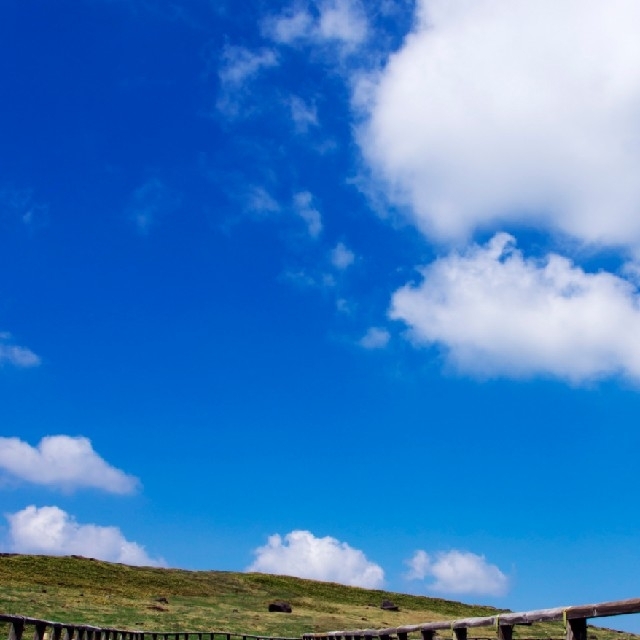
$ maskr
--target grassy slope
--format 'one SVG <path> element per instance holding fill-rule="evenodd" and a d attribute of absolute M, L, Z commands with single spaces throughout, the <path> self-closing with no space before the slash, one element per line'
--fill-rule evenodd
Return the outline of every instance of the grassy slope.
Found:
<path fill-rule="evenodd" d="M 0 611 L 60 621 L 161 631 L 197 630 L 223 630 L 238 633 L 298 636 L 305 632 L 360 628 L 375 628 L 422 622 L 493 614 L 497 609 L 439 599 L 369 590 L 283 576 L 209 571 L 192 572 L 181 570 L 132 567 L 75 557 L 0 555 Z M 562 637 L 563 631 L 559 624 L 542 624 L 517 629 L 516 637 Z M 267 613 L 267 603 L 278 598 L 292 603 L 293 614 Z M 594 629 L 590 634 L 600 640 L 622 639 L 623 635 Z M 400 606 L 401 612 L 385 612 L 378 607 L 385 597 Z M 493 629 L 485 628 L 469 635 L 492 637 Z M 160 596 L 168 599 L 169 605 L 155 602 Z"/>

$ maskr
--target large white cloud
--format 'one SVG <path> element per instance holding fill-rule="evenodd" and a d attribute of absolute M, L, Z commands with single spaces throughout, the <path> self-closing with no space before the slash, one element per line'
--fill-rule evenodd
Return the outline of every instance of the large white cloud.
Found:
<path fill-rule="evenodd" d="M 137 479 L 110 465 L 95 452 L 89 439 L 82 437 L 72 437 L 64 435 L 45 436 L 35 448 L 16 437 L 0 437 L 0 469 L 14 477 L 31 483 L 70 490 L 81 488 L 94 488 L 117 494 L 134 493 L 140 483 Z"/>
<path fill-rule="evenodd" d="M 411 580 L 423 580 L 428 578 L 433 581 L 427 585 L 430 590 L 447 593 L 502 596 L 507 592 L 509 582 L 507 576 L 495 565 L 488 563 L 484 556 L 479 555 L 466 551 L 454 550 L 436 553 L 434 559 L 422 550 L 418 550 L 411 559 L 406 562 L 410 569 L 406 577 Z"/>
<path fill-rule="evenodd" d="M 526 259 L 514 248 L 511 236 L 499 233 L 485 246 L 475 246 L 462 253 L 452 253 L 422 269 L 423 280 L 418 284 L 404 286 L 393 294 L 390 317 L 404 321 L 410 328 L 410 336 L 417 344 L 437 344 L 444 347 L 450 361 L 463 371 L 491 375 L 527 376 L 542 374 L 577 382 L 620 373 L 640 383 L 640 300 L 637 289 L 628 280 L 606 272 L 588 273 L 561 256 L 551 254 L 540 260 Z"/>
<path fill-rule="evenodd" d="M 347 544 L 329 536 L 321 538 L 316 537 L 309 531 L 295 530 L 282 537 L 277 534 L 270 536 L 266 545 L 255 549 L 256 560 L 247 568 L 247 571 L 287 575 L 364 587 L 369 588 L 380 588 L 384 580 L 384 570 L 378 565 L 368 560 L 362 551 L 352 548 Z"/>
<path fill-rule="evenodd" d="M 445 240 L 467 238 L 476 229 L 508 222 L 541 224 L 585 241 L 640 246 L 640 40 L 636 31 L 640 20 L 640 4 L 635 0 L 518 0 L 418 0 L 416 27 L 366 92 L 370 100 L 360 140 L 366 158 L 397 200 L 409 205 L 417 223 L 429 236 Z"/>
<path fill-rule="evenodd" d="M 164 566 L 165 562 L 160 558 L 152 558 L 148 556 L 143 547 L 136 543 L 128 541 L 117 527 L 108 527 L 91 524 L 80 524 L 70 515 L 56 506 L 47 506 L 39 508 L 32 505 L 16 513 L 6 515 L 10 526 L 9 535 L 11 550 L 17 553 L 31 553 L 53 555 L 69 555 L 73 554 L 132 565 L 151 566 Z"/>

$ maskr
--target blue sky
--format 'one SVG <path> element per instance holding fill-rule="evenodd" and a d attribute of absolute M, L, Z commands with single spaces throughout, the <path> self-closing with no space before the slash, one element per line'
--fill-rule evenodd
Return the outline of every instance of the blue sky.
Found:
<path fill-rule="evenodd" d="M 111 560 L 197 569 L 273 571 L 524 609 L 638 596 L 640 561 L 637 462 L 640 397 L 640 45 L 635 34 L 640 8 L 636 2 L 441 0 L 316 0 L 284 2 L 177 0 L 5 0 L 0 7 L 0 137 L 0 258 L 3 276 L 0 288 L 0 548 L 9 551 L 95 555 Z"/>

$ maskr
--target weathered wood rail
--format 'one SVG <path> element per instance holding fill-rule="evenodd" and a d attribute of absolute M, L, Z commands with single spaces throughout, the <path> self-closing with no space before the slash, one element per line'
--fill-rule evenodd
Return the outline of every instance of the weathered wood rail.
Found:
<path fill-rule="evenodd" d="M 9 624 L 9 631 L 8 640 L 24 640 L 24 633 L 27 628 L 33 628 L 33 640 L 92 640 L 218 640 L 236 638 L 244 640 L 302 640 L 298 637 L 294 638 L 276 637 L 262 635 L 240 634 L 223 631 L 196 632 L 192 631 L 168 631 L 158 632 L 142 630 L 122 629 L 81 624 L 65 623 L 15 615 L 0 614 L 0 623 Z"/>
<path fill-rule="evenodd" d="M 497 640 L 513 640 L 513 630 L 516 625 L 530 625 L 537 622 L 563 621 L 566 629 L 566 640 L 587 640 L 587 619 L 640 613 L 640 598 L 626 600 L 587 605 L 562 607 L 515 613 L 502 613 L 491 616 L 432 622 L 381 629 L 362 629 L 305 634 L 301 637 L 290 638 L 252 634 L 241 634 L 224 631 L 154 631 L 126 629 L 49 621 L 41 619 L 16 615 L 0 614 L 0 623 L 9 624 L 8 640 L 23 640 L 26 629 L 33 628 L 33 640 L 230 640 L 236 638 L 247 640 L 407 640 L 410 634 L 421 634 L 421 640 L 434 640 L 438 631 L 445 630 L 453 632 L 453 640 L 469 640 L 468 633 L 469 629 L 485 627 L 495 627 Z"/>
<path fill-rule="evenodd" d="M 468 640 L 468 629 L 493 626 L 496 630 L 498 640 L 512 640 L 514 625 L 528 625 L 539 622 L 564 621 L 566 628 L 566 640 L 587 640 L 587 619 L 629 614 L 640 613 L 640 598 L 626 600 L 587 605 L 563 607 L 515 613 L 504 613 L 486 617 L 478 617 L 447 621 L 438 621 L 414 625 L 380 629 L 363 629 L 303 634 L 303 640 L 370 640 L 374 638 L 389 640 L 394 636 L 398 640 L 407 640 L 410 633 L 420 633 L 423 640 L 434 640 L 437 631 L 452 630 L 454 640 Z"/>

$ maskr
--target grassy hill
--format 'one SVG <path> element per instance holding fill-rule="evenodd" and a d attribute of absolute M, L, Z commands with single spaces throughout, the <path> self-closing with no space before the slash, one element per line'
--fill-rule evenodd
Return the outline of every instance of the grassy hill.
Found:
<path fill-rule="evenodd" d="M 357 588 L 284 576 L 212 571 L 191 571 L 128 566 L 77 557 L 54 557 L 0 554 L 0 612 L 67 622 L 162 631 L 228 631 L 234 633 L 298 636 L 305 632 L 361 628 L 376 628 L 423 622 L 495 614 L 495 608 L 432 598 Z M 530 627 L 516 627 L 516 638 L 560 638 L 564 634 L 560 624 L 541 624 Z M 630 635 L 593 628 L 589 631 L 594 640 L 622 640 Z M 292 603 L 292 614 L 270 613 L 266 610 L 270 601 L 282 599 Z M 390 599 L 401 608 L 399 612 L 384 611 L 379 607 L 383 599 Z M 471 637 L 493 637 L 493 628 L 483 628 L 470 633 Z"/>

